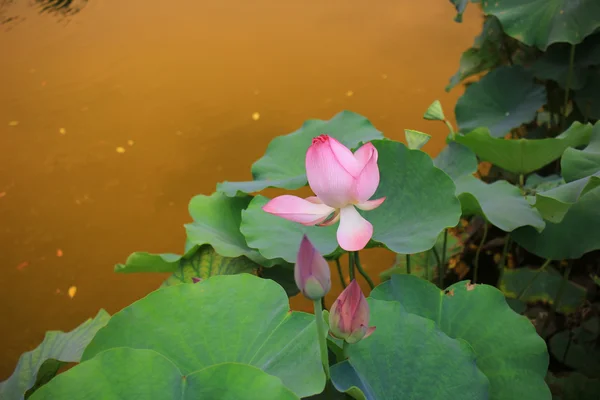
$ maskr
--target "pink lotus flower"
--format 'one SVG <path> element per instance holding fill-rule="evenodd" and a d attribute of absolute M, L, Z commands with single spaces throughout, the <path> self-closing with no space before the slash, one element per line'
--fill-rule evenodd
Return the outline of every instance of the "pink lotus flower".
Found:
<path fill-rule="evenodd" d="M 296 264 L 294 270 L 294 276 L 296 284 L 304 296 L 312 300 L 318 300 L 325 296 L 329 291 L 331 287 L 331 282 L 330 269 L 328 263 L 318 251 L 314 247 L 306 235 L 304 235 L 299 248 Z"/>
<path fill-rule="evenodd" d="M 274 198 L 263 207 L 263 211 L 309 226 L 315 225 L 324 226 L 331 225 L 339 220 L 340 224 L 337 231 L 337 239 L 340 246 L 347 251 L 357 251 L 363 249 L 372 237 L 373 226 L 357 212 L 356 207 L 362 210 L 373 210 L 382 204 L 386 197 L 369 201 L 379 185 L 378 151 L 371 143 L 365 144 L 354 153 L 335 139 L 324 134 L 314 138 L 306 154 L 306 170 L 308 182 L 316 197 L 309 197 L 305 199 L 290 195 L 285 195 Z"/>
<path fill-rule="evenodd" d="M 370 315 L 369 306 L 356 280 L 353 280 L 350 284 L 339 296 L 331 307 L 329 317 L 330 333 L 337 338 L 342 339 L 351 344 L 359 341 L 368 337 L 375 331 L 376 327 L 368 327 Z"/>

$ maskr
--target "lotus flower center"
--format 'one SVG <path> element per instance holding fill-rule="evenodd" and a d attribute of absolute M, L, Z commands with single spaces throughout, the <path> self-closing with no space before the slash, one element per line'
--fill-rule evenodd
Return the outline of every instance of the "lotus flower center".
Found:
<path fill-rule="evenodd" d="M 318 144 L 321 143 L 325 143 L 329 140 L 329 136 L 325 134 L 322 134 L 312 139 L 312 145 Z"/>

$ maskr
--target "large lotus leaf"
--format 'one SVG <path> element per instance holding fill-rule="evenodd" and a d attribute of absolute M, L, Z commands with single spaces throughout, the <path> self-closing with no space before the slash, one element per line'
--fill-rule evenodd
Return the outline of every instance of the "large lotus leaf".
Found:
<path fill-rule="evenodd" d="M 512 140 L 493 137 L 487 128 L 479 128 L 465 134 L 454 136 L 457 142 L 469 148 L 483 160 L 491 163 L 508 171 L 520 174 L 525 174 L 535 171 L 559 158 L 568 147 L 577 147 L 588 143 L 592 132 L 592 125 L 575 122 L 564 132 L 555 138 L 537 139 L 518 139 Z"/>
<path fill-rule="evenodd" d="M 435 166 L 441 169 L 445 172 L 455 181 L 459 178 L 467 175 L 471 175 L 477 171 L 478 163 L 476 155 L 468 148 L 456 142 L 449 142 L 433 161 Z"/>
<path fill-rule="evenodd" d="M 429 282 L 411 275 L 394 275 L 390 280 L 383 283 L 373 290 L 371 297 L 382 300 L 395 300 L 401 303 L 406 311 L 435 321 L 438 327 L 450 337 L 464 340 L 470 344 L 475 352 L 477 365 L 490 381 L 490 399 L 497 400 L 531 399 L 550 399 L 550 393 L 544 381 L 549 361 L 545 341 L 538 336 L 534 327 L 528 319 L 516 313 L 508 306 L 502 293 L 496 288 L 486 285 L 472 285 L 465 281 L 459 282 L 442 291 Z"/>
<path fill-rule="evenodd" d="M 243 211 L 242 216 L 241 231 L 244 235 L 248 244 L 254 248 L 258 249 L 261 255 L 267 258 L 281 258 L 291 263 L 295 262 L 300 243 L 305 233 L 322 255 L 331 255 L 338 247 L 336 236 L 336 226 L 327 227 L 305 226 L 265 212 L 261 209 L 270 200 L 258 194 L 251 202 L 247 209 Z"/>
<path fill-rule="evenodd" d="M 505 269 L 502 280 L 500 284 L 500 288 L 508 298 L 516 298 L 520 296 L 520 299 L 528 303 L 543 302 L 553 305 L 563 285 L 563 279 L 562 275 L 552 268 L 541 271 L 535 270 L 528 268 L 520 268 L 518 269 Z M 566 314 L 571 313 L 578 309 L 582 304 L 586 296 L 586 289 L 570 281 L 568 281 L 562 292 L 558 311 Z"/>
<path fill-rule="evenodd" d="M 479 81 L 469 86 L 458 100 L 455 109 L 456 119 L 461 132 L 467 132 L 480 127 L 487 127 L 493 137 L 502 137 L 515 128 L 534 119 L 536 111 L 546 103 L 546 91 L 544 87 L 535 83 L 531 72 L 526 70 L 520 66 L 503 66 L 491 71 Z"/>
<path fill-rule="evenodd" d="M 89 319 L 70 332 L 51 331 L 47 332 L 43 341 L 36 349 L 22 354 L 13 373 L 7 380 L 0 383 L 0 398 L 17 400 L 24 399 L 25 393 L 48 381 L 54 377 L 62 364 L 72 362 L 79 362 L 84 350 L 99 329 L 106 325 L 110 318 L 109 314 L 101 309 L 93 319 Z"/>
<path fill-rule="evenodd" d="M 559 332 L 551 338 L 549 343 L 550 349 L 554 357 L 568 366 L 586 375 L 591 378 L 600 378 L 600 350 L 597 345 L 597 332 L 591 332 L 580 326 L 571 331 L 567 330 Z"/>
<path fill-rule="evenodd" d="M 88 360 L 105 350 L 118 347 L 129 347 L 139 349 L 150 348 L 169 359 L 183 375 L 219 364 L 231 362 L 252 365 L 271 375 L 279 377 L 287 387 L 300 397 L 321 393 L 325 384 L 325 377 L 321 364 L 314 320 L 311 314 L 290 311 L 287 296 L 283 289 L 273 281 L 247 274 L 215 276 L 195 284 L 182 284 L 159 289 L 115 314 L 104 328 L 100 330 L 85 351 L 82 360 Z"/>
<path fill-rule="evenodd" d="M 197 195 L 191 199 L 188 208 L 194 222 L 185 225 L 188 241 L 197 245 L 211 244 L 219 254 L 228 257 L 236 257 L 244 255 L 252 259 L 257 256 L 256 252 L 247 245 L 244 237 L 240 231 L 241 214 L 253 198 L 249 196 L 237 197 L 230 198 L 219 192 L 215 192 L 211 196 Z"/>
<path fill-rule="evenodd" d="M 548 49 L 532 66 L 535 76 L 539 79 L 545 80 L 548 79 L 556 81 L 563 88 L 565 88 L 569 71 L 571 45 L 566 43 L 556 43 L 548 48 Z M 587 37 L 582 44 L 576 46 L 571 78 L 569 82 L 569 88 L 577 90 L 583 88 L 591 72 L 589 66 L 600 64 L 600 33 Z"/>
<path fill-rule="evenodd" d="M 597 229 L 600 224 L 600 187 L 596 187 L 580 197 L 576 203 L 571 205 L 561 222 L 557 224 L 548 222 L 541 233 L 530 227 L 522 227 L 512 232 L 511 236 L 517 243 L 528 251 L 542 257 L 556 260 L 565 259 L 577 259 L 587 252 L 600 249 L 600 234 Z"/>
<path fill-rule="evenodd" d="M 558 377 L 549 373 L 547 377 L 547 381 L 553 393 L 553 400 L 597 400 L 600 393 L 600 380 L 596 379 L 590 379 L 578 372 L 572 372 L 565 376 Z"/>
<path fill-rule="evenodd" d="M 383 244 L 392 251 L 404 254 L 411 254 L 427 250 L 433 247 L 441 231 L 458 223 L 460 216 L 460 204 L 454 193 L 456 188 L 448 175 L 434 166 L 430 156 L 419 150 L 410 150 L 402 143 L 386 140 L 372 141 L 379 154 L 378 162 L 380 170 L 380 184 L 373 198 L 387 197 L 384 203 L 374 210 L 361 213 L 374 227 L 373 240 Z"/>
<path fill-rule="evenodd" d="M 482 32 L 475 39 L 474 45 L 463 53 L 460 58 L 459 69 L 450 79 L 450 81 L 444 90 L 449 91 L 465 79 L 469 77 L 486 71 L 498 65 L 502 61 L 500 53 L 502 48 L 500 43 L 503 34 L 502 29 L 497 18 L 491 16 L 484 21 Z"/>
<path fill-rule="evenodd" d="M 116 348 L 100 353 L 95 357 L 58 376 L 37 392 L 31 399 L 35 400 L 56 399 L 89 400 L 154 399 L 175 399 L 182 400 L 205 399 L 242 400 L 253 400 L 257 398 L 268 400 L 287 400 L 300 399 L 292 391 L 285 387 L 280 379 L 252 366 L 235 363 L 222 363 L 183 374 L 172 361 L 154 350 L 148 349 Z"/>
<path fill-rule="evenodd" d="M 538 211 L 531 207 L 517 188 L 504 181 L 497 181 L 489 185 L 471 175 L 477 170 L 477 160 L 475 154 L 468 148 L 456 142 L 450 142 L 436 158 L 433 163 L 453 178 L 456 186 L 456 194 L 460 200 L 463 215 L 481 215 L 494 225 L 508 232 L 522 226 L 530 225 L 541 230 L 545 224 Z"/>
<path fill-rule="evenodd" d="M 587 79 L 586 84 L 582 89 L 575 92 L 574 99 L 581 113 L 588 118 L 600 120 L 600 68 L 597 68 L 591 72 Z"/>
<path fill-rule="evenodd" d="M 510 232 L 522 226 L 531 226 L 540 231 L 545 228 L 545 223 L 539 212 L 529 204 L 527 200 L 522 196 L 519 189 L 506 181 L 498 181 L 488 184 L 472 176 L 464 176 L 456 181 L 457 194 L 461 202 L 463 215 L 480 215 L 484 217 L 491 223 L 506 232 Z"/>
<path fill-rule="evenodd" d="M 587 193 L 600 185 L 600 171 L 594 175 L 587 177 L 561 185 L 546 191 L 536 192 L 534 205 L 543 217 L 545 219 L 553 223 L 560 223 L 568 211 L 571 206 L 578 202 L 581 197 Z"/>
<path fill-rule="evenodd" d="M 327 134 L 337 139 L 349 148 L 354 148 L 361 142 L 367 142 L 371 140 L 383 138 L 382 133 L 375 128 L 364 116 L 348 111 L 342 111 L 327 121 L 315 119 L 306 121 L 301 128 L 287 135 L 277 137 L 271 141 L 264 156 L 252 165 L 252 171 L 253 181 L 245 182 L 224 182 L 217 185 L 217 190 L 224 193 L 228 196 L 234 196 L 257 192 L 269 187 L 289 189 L 297 189 L 307 184 L 305 172 L 305 156 L 313 138 L 322 134 Z"/>
<path fill-rule="evenodd" d="M 496 16 L 500 21 L 506 34 L 530 46 L 535 46 L 545 51 L 550 44 L 558 42 L 564 42 L 575 44 L 582 42 L 584 38 L 593 33 L 600 25 L 600 3 L 596 0 L 497 0 L 493 1 L 485 0 L 483 4 L 484 13 Z"/>
<path fill-rule="evenodd" d="M 369 338 L 350 346 L 348 353 L 349 359 L 331 367 L 331 379 L 339 391 L 347 391 L 354 387 L 360 389 L 367 400 L 423 399 L 434 400 L 450 399 L 475 400 L 488 398 L 488 379 L 476 366 L 472 349 L 463 341 L 450 338 L 437 329 L 434 322 L 414 314 L 407 313 L 399 303 L 368 299 L 371 312 L 370 324 L 378 327 Z"/>
<path fill-rule="evenodd" d="M 592 131 L 588 146 L 583 150 L 579 150 L 572 148 L 566 149 L 561 159 L 561 171 L 565 181 L 569 182 L 593 175 L 600 171 L 600 122 L 596 122 Z"/>

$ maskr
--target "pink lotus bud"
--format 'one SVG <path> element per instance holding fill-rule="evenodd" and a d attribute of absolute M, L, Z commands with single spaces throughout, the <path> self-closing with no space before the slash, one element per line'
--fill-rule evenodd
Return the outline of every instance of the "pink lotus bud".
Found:
<path fill-rule="evenodd" d="M 350 284 L 339 296 L 331 307 L 329 315 L 329 322 L 331 334 L 337 338 L 342 339 L 351 344 L 366 338 L 373 333 L 376 327 L 368 327 L 370 313 L 368 303 L 357 282 L 354 279 Z"/>
<path fill-rule="evenodd" d="M 197 277 L 193 277 L 191 278 L 193 283 L 197 283 L 202 281 L 202 278 Z"/>
<path fill-rule="evenodd" d="M 296 284 L 304 296 L 312 300 L 318 300 L 325 296 L 329 291 L 331 287 L 331 281 L 329 265 L 322 255 L 317 251 L 309 240 L 305 234 L 300 244 L 296 264 L 294 270 L 294 275 Z"/>

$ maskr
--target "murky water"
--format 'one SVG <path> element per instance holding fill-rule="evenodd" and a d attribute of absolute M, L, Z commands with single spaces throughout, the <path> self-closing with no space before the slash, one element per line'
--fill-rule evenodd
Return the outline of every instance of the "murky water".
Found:
<path fill-rule="evenodd" d="M 0 380 L 9 375 L 20 353 L 36 346 L 49 329 L 70 330 L 102 307 L 113 313 L 159 286 L 163 275 L 114 275 L 113 264 L 124 261 L 131 251 L 182 252 L 185 235 L 182 224 L 188 222 L 187 203 L 194 194 L 212 192 L 219 181 L 250 179 L 250 164 L 262 155 L 271 138 L 296 130 L 308 117 L 328 119 L 345 108 L 363 114 L 390 138 L 403 139 L 403 128 L 422 130 L 435 136 L 425 149 L 436 155 L 446 134 L 445 126 L 420 119 L 430 101 L 439 98 L 450 115 L 461 89 L 446 94 L 443 88 L 457 67 L 460 53 L 470 46 L 481 25 L 478 10 L 472 6 L 462 25 L 453 22 L 453 7 L 445 0 L 407 1 L 309 0 L 205 1 L 91 0 L 77 16 L 61 20 L 29 8 L 27 0 L 20 0 L 9 10 L 26 18 L 19 23 L 0 26 L 0 316 L 3 338 L 0 348 Z M 372 251 L 363 261 L 374 276 L 392 262 L 392 255 Z M 78 288 L 72 299 L 68 293 L 70 286 Z M 304 308 L 307 304 L 295 299 L 295 307 Z"/>

